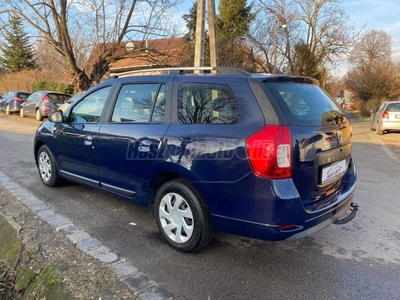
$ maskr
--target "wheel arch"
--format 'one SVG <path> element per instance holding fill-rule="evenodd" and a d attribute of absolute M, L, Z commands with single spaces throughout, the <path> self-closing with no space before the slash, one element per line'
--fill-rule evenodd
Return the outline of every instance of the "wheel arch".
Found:
<path fill-rule="evenodd" d="M 37 155 L 40 148 L 44 145 L 46 144 L 43 141 L 39 140 L 35 143 L 34 148 L 34 155 L 36 166 L 38 162 L 37 161 Z"/>
<path fill-rule="evenodd" d="M 147 190 L 147 201 L 150 212 L 153 217 L 154 215 L 154 203 L 156 196 L 157 192 L 162 185 L 171 180 L 180 179 L 190 184 L 196 191 L 203 200 L 204 204 L 208 210 L 208 205 L 201 192 L 202 187 L 201 183 L 193 173 L 188 170 L 183 168 L 183 170 L 168 170 L 162 171 L 153 176 L 148 185 Z"/>

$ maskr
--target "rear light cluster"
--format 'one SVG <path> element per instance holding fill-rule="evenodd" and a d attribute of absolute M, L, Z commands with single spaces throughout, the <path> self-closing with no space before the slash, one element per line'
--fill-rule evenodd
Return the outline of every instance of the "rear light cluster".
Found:
<path fill-rule="evenodd" d="M 20 103 L 23 103 L 25 101 L 21 99 L 22 98 L 14 97 L 12 100 L 12 101 Z"/>
<path fill-rule="evenodd" d="M 292 153 L 291 134 L 288 126 L 272 125 L 267 125 L 259 131 L 247 138 L 246 142 L 247 154 L 254 173 L 262 177 L 276 179 L 290 178 L 292 175 Z"/>
<path fill-rule="evenodd" d="M 382 115 L 382 118 L 385 119 L 389 119 L 389 113 L 386 111 L 384 111 Z"/>
<path fill-rule="evenodd" d="M 44 102 L 48 103 L 49 101 L 49 97 L 48 99 L 47 95 L 44 95 L 42 98 L 42 102 Z"/>

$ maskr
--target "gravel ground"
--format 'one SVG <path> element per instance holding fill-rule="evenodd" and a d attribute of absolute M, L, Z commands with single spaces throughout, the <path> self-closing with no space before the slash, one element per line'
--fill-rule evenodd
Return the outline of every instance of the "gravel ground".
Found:
<path fill-rule="evenodd" d="M 62 234 L 55 231 L 51 226 L 44 222 L 33 212 L 20 203 L 8 190 L 0 185 L 0 212 L 7 217 L 12 218 L 21 228 L 19 236 L 22 246 L 22 251 L 16 269 L 8 272 L 8 287 L 14 286 L 12 280 L 20 270 L 28 270 L 34 277 L 38 277 L 45 271 L 51 270 L 51 278 L 45 283 L 52 287 L 57 286 L 60 291 L 50 293 L 45 299 L 81 299 L 137 299 L 125 285 L 117 279 L 115 274 L 106 266 L 79 250 Z M 43 299 L 42 292 L 49 287 L 43 285 L 38 285 L 16 292 L 11 290 L 0 295 L 2 299 Z M 2 269 L 4 273 L 4 264 Z"/>

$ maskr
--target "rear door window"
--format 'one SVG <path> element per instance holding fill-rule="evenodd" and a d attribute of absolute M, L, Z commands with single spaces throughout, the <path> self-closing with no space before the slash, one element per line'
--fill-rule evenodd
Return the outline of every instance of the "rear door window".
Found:
<path fill-rule="evenodd" d="M 337 117 L 343 115 L 338 104 L 325 93 L 322 89 L 317 86 L 312 84 L 289 82 L 265 82 L 264 84 L 274 97 L 287 118 L 290 125 L 301 126 L 314 126 L 334 124 Z"/>
<path fill-rule="evenodd" d="M 202 124 L 206 123 L 227 124 L 237 123 L 239 119 L 239 114 L 235 98 L 231 89 L 224 85 L 208 84 L 184 83 L 179 87 L 178 96 L 178 119 L 180 123 Z"/>

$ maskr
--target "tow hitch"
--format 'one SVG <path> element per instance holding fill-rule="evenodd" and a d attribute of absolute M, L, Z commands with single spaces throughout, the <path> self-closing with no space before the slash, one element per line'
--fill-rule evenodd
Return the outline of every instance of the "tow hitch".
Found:
<path fill-rule="evenodd" d="M 350 210 L 352 211 L 348 215 L 341 219 L 336 220 L 333 224 L 340 225 L 350 222 L 355 216 L 358 210 L 358 204 L 356 202 L 352 202 L 350 205 Z"/>

